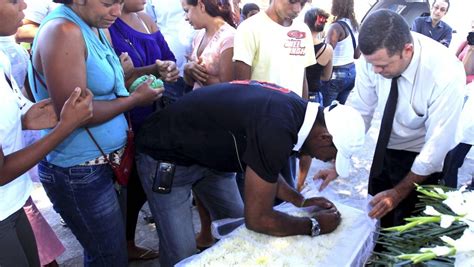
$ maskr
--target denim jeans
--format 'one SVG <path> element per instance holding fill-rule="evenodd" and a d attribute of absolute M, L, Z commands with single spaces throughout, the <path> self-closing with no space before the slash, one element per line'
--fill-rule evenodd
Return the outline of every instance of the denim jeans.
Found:
<path fill-rule="evenodd" d="M 191 191 L 195 193 L 209 212 L 212 220 L 227 218 L 234 218 L 243 217 L 243 203 L 238 190 L 234 173 L 226 173 L 217 171 L 197 165 L 185 166 L 176 166 L 171 192 L 167 194 L 154 193 L 152 187 L 156 168 L 159 162 L 144 154 L 138 154 L 137 159 L 139 176 L 147 196 L 150 208 L 155 220 L 159 238 L 160 266 L 165 267 L 172 266 L 181 260 L 190 256 L 197 252 L 192 218 Z"/>
<path fill-rule="evenodd" d="M 447 153 L 443 166 L 443 177 L 444 185 L 449 186 L 447 187 L 457 188 L 458 182 L 458 170 L 463 164 L 466 156 L 471 149 L 472 145 L 464 143 L 457 144 L 457 146 Z"/>
<path fill-rule="evenodd" d="M 322 87 L 321 91 L 323 95 L 323 103 L 325 107 L 330 105 L 333 100 L 338 100 L 342 104 L 344 104 L 348 97 L 355 84 L 355 77 L 356 75 L 355 64 L 345 65 L 347 66 L 338 67 L 334 67 L 331 79 L 326 86 Z"/>
<path fill-rule="evenodd" d="M 125 233 L 125 227 L 116 192 L 113 185 L 113 174 L 111 168 L 107 164 L 90 166 L 76 166 L 64 168 L 42 161 L 38 166 L 40 179 L 47 194 L 52 203 L 55 211 L 59 213 L 80 243 L 84 249 L 84 266 L 127 266 L 128 262 Z"/>
<path fill-rule="evenodd" d="M 318 103 L 322 106 L 323 104 L 323 100 L 322 93 L 320 92 L 309 92 L 309 97 L 308 101 Z"/>

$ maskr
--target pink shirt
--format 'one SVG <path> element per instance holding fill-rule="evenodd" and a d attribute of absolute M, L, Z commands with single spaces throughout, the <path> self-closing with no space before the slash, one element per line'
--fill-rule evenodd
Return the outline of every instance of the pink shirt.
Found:
<path fill-rule="evenodd" d="M 234 37 L 236 29 L 225 22 L 220 28 L 214 35 L 202 52 L 200 56 L 202 60 L 202 63 L 205 67 L 210 77 L 218 78 L 220 69 L 219 67 L 220 61 L 220 56 L 225 50 L 234 46 Z M 198 61 L 197 50 L 203 39 L 205 34 L 205 29 L 201 29 L 196 35 L 193 40 L 191 58 L 192 61 Z M 195 81 L 194 88 L 195 89 L 202 87 L 203 85 Z M 232 64 L 231 60 L 228 64 Z"/>

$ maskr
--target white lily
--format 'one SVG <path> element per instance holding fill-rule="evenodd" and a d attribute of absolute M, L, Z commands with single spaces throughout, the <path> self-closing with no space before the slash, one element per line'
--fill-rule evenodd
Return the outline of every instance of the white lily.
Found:
<path fill-rule="evenodd" d="M 426 206 L 425 211 L 424 209 L 424 213 L 427 215 L 434 216 L 441 216 L 441 213 L 436 210 L 433 206 Z"/>
<path fill-rule="evenodd" d="M 444 190 L 441 188 L 436 187 L 432 189 L 437 192 L 437 193 L 442 195 L 445 194 Z"/>
<path fill-rule="evenodd" d="M 445 228 L 449 228 L 453 222 L 454 222 L 456 218 L 454 216 L 448 215 L 442 215 L 440 216 L 441 220 L 440 223 L 440 227 Z"/>
<path fill-rule="evenodd" d="M 454 191 L 448 192 L 446 193 L 447 197 L 443 202 L 445 204 L 455 213 L 458 215 L 463 216 L 467 214 L 468 210 L 467 209 L 469 205 L 466 204 L 466 200 L 464 199 L 463 192 L 458 190 L 459 191 Z"/>
<path fill-rule="evenodd" d="M 422 248 L 421 247 L 420 252 L 432 252 L 438 256 L 448 256 L 451 252 L 452 249 L 450 247 L 444 246 L 436 246 L 434 247 Z"/>

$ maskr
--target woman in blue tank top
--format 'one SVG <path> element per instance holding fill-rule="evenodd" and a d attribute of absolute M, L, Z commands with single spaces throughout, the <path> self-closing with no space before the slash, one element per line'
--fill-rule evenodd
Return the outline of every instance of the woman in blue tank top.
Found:
<path fill-rule="evenodd" d="M 122 2 L 117 0 L 90 0 L 84 1 L 54 0 L 63 4 L 47 16 L 40 27 L 32 48 L 32 66 L 29 71 L 30 82 L 35 99 L 51 98 L 56 110 L 60 110 L 68 96 L 75 87 L 89 88 L 94 95 L 93 103 L 94 109 L 92 118 L 80 128 L 75 131 L 40 163 L 38 167 L 40 179 L 56 211 L 59 212 L 84 249 L 84 266 L 127 266 L 128 262 L 123 219 L 114 186 L 112 169 L 87 133 L 84 127 L 88 127 L 94 138 L 109 160 L 119 163 L 126 140 L 127 121 L 122 113 L 137 106 L 149 105 L 161 96 L 162 90 L 152 90 L 147 82 L 141 86 L 133 93 L 129 94 L 125 87 L 123 70 L 118 59 L 106 38 L 102 28 L 109 28 L 121 13 Z"/>

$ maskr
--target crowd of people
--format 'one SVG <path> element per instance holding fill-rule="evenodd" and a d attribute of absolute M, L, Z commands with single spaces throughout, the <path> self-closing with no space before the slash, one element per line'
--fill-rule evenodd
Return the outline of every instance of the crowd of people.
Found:
<path fill-rule="evenodd" d="M 2 110 L 0 132 L 0 266 L 57 266 L 56 258 L 66 249 L 31 200 L 32 180 L 27 170 L 40 181 L 55 209 L 83 247 L 85 266 L 127 266 L 129 261 L 159 258 L 160 266 L 170 266 L 214 244 L 210 224 L 215 219 L 244 217 L 246 227 L 254 231 L 275 236 L 308 235 L 313 237 L 331 232 L 338 227 L 342 216 L 332 202 L 324 198 L 304 198 L 301 192 L 313 158 L 333 162 L 334 168 L 319 171 L 314 178 L 323 179 L 321 191 L 336 177 L 350 175 L 351 156 L 362 148 L 367 131 L 378 106 L 384 112 L 368 181 L 369 194 L 374 195 L 368 217 L 380 219 L 383 227 L 398 225 L 415 210 L 416 197 L 413 184 L 444 184 L 457 187 L 457 171 L 474 142 L 470 134 L 468 109 L 463 110 L 467 86 L 474 75 L 474 27 L 455 55 L 450 49 L 453 29 L 442 19 L 451 6 L 449 0 L 433 0 L 430 15 L 416 18 L 410 26 L 402 16 L 391 10 L 376 10 L 361 23 L 356 20 L 353 0 L 333 0 L 330 13 L 305 0 L 271 0 L 266 10 L 251 2 L 241 6 L 237 0 L 75 0 L 0 0 L 0 106 Z M 135 232 L 139 211 L 147 200 L 157 229 L 159 252 L 135 245 Z M 119 165 L 130 145 L 129 135 L 133 131 L 136 148 L 128 182 L 119 182 L 112 166 Z M 273 205 L 285 200 L 299 207 L 313 207 L 317 211 L 310 217 L 295 217 L 276 211 Z M 191 208 L 194 201 L 202 224 L 200 232 L 195 236 Z M 163 80 L 163 86 L 155 88 L 153 76 Z M 35 142 L 22 142 L 34 136 Z"/>

